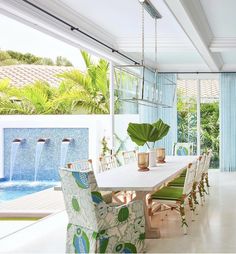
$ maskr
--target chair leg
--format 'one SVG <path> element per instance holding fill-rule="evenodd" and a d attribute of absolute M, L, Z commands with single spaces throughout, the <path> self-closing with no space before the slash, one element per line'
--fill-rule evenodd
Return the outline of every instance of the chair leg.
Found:
<path fill-rule="evenodd" d="M 127 204 L 127 192 L 125 190 L 123 193 L 123 198 L 124 204 Z"/>
<path fill-rule="evenodd" d="M 207 187 L 208 193 L 209 194 L 210 194 L 209 189 L 210 185 L 209 184 L 208 173 L 206 173 L 205 176 L 205 182 Z"/>
<path fill-rule="evenodd" d="M 203 197 L 202 190 L 200 184 L 198 186 L 198 190 L 200 198 L 200 205 L 203 206 Z"/>
<path fill-rule="evenodd" d="M 195 209 L 193 203 L 192 195 L 191 194 L 188 196 L 188 200 L 191 213 L 191 218 L 192 216 L 191 220 L 194 221 L 195 220 L 194 216 L 195 218 L 194 214 L 195 216 Z"/>
<path fill-rule="evenodd" d="M 188 225 L 186 221 L 185 212 L 185 207 L 184 202 L 183 200 L 180 204 L 179 210 L 180 208 L 180 213 L 181 217 L 183 230 L 185 235 L 187 235 L 187 231 Z"/>
<path fill-rule="evenodd" d="M 192 198 L 194 205 L 193 203 L 194 206 L 195 214 L 198 215 L 198 212 L 197 205 L 199 205 L 199 203 L 197 199 L 197 190 L 196 192 L 197 187 L 197 183 L 195 182 L 194 182 L 191 194 Z"/>

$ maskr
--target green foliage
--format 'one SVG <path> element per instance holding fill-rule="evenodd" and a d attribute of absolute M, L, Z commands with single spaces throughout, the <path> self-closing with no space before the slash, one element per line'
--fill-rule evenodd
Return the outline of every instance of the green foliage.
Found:
<path fill-rule="evenodd" d="M 143 146 L 145 143 L 149 148 L 148 142 L 155 142 L 162 139 L 165 135 L 166 136 L 169 130 L 170 126 L 166 124 L 160 119 L 159 120 L 152 124 L 143 123 L 141 124 L 133 123 L 129 123 L 127 131 L 132 141 L 136 143 L 139 146 Z"/>
<path fill-rule="evenodd" d="M 108 75 L 109 65 L 107 61 L 100 59 L 98 63 L 94 63 L 86 52 L 81 52 L 87 67 L 86 73 L 83 73 L 78 70 L 75 70 L 58 75 L 63 80 L 58 87 L 52 87 L 48 84 L 44 82 L 38 81 L 33 84 L 28 84 L 22 87 L 17 87 L 11 86 L 9 80 L 4 80 L 0 81 L 0 114 L 109 114 L 109 82 Z M 115 101 L 118 101 L 116 97 Z"/>
<path fill-rule="evenodd" d="M 157 130 L 157 134 L 155 142 L 156 141 L 160 140 L 168 134 L 170 127 L 170 126 L 166 124 L 160 119 L 158 121 L 152 124 Z"/>
<path fill-rule="evenodd" d="M 15 59 L 22 63 L 30 64 L 34 64 L 36 62 L 40 60 L 40 57 L 37 57 L 32 54 L 28 53 L 22 53 L 10 50 L 7 51 L 7 53 L 12 57 L 10 58 Z"/>
<path fill-rule="evenodd" d="M 218 168 L 219 166 L 219 104 L 218 102 L 215 102 L 211 103 L 207 103 L 201 104 L 201 149 L 204 153 L 208 149 L 212 149 L 213 153 L 213 157 L 211 161 L 211 167 L 214 168 Z"/>
<path fill-rule="evenodd" d="M 102 148 L 102 152 L 101 155 L 103 156 L 107 155 L 108 152 L 110 152 L 110 149 L 109 149 L 107 141 L 105 135 L 102 139 L 101 144 Z"/>
<path fill-rule="evenodd" d="M 0 49 L 0 66 L 14 65 L 19 64 L 28 64 L 47 65 L 67 66 L 73 66 L 71 62 L 64 57 L 60 56 L 58 56 L 55 63 L 54 62 L 52 59 L 44 57 L 39 57 L 29 53 L 23 53 L 15 51 L 10 50 L 6 51 L 1 51 Z"/>
<path fill-rule="evenodd" d="M 73 66 L 71 62 L 67 59 L 65 57 L 59 56 L 56 58 L 56 65 L 59 66 Z"/>
<path fill-rule="evenodd" d="M 146 142 L 156 142 L 157 130 L 152 124 L 144 123 L 140 124 L 136 123 L 129 123 L 127 130 L 127 132 L 133 142 L 135 142 L 138 146 L 142 146 L 145 144 L 149 147 L 148 143 Z"/>
<path fill-rule="evenodd" d="M 201 115 L 201 152 L 205 152 L 209 149 L 212 149 L 213 153 L 213 159 L 212 157 L 210 168 L 219 168 L 219 102 L 212 102 L 210 103 L 201 103 L 200 109 Z M 196 98 L 189 98 L 185 99 L 181 91 L 178 91 L 177 112 L 178 110 L 178 142 L 192 142 L 195 146 L 195 151 L 196 153 L 197 131 L 197 125 L 196 102 Z"/>
<path fill-rule="evenodd" d="M 109 63 L 101 58 L 97 63 L 93 62 L 90 55 L 83 51 L 81 53 L 87 68 L 86 74 L 78 70 L 75 70 L 57 75 L 64 80 L 63 81 L 59 89 L 64 91 L 68 87 L 70 87 L 70 91 L 67 91 L 58 101 L 56 107 L 60 107 L 65 104 L 70 104 L 73 108 L 74 111 L 79 111 L 83 108 L 84 113 L 93 114 L 91 113 L 100 114 L 109 114 L 109 78 L 108 80 Z M 115 100 L 117 105 L 117 97 Z"/>
<path fill-rule="evenodd" d="M 8 53 L 4 51 L 0 51 L 0 61 L 4 61 L 8 59 L 11 59 L 11 57 Z"/>

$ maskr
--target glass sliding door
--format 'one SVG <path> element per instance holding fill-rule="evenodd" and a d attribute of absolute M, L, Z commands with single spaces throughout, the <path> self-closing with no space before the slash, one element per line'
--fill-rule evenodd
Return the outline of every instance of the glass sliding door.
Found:
<path fill-rule="evenodd" d="M 210 167 L 213 168 L 219 168 L 219 83 L 218 79 L 202 79 L 182 79 L 177 81 L 177 103 L 178 125 L 178 142 L 184 142 L 193 143 L 194 150 L 194 154 L 202 154 L 211 148 L 213 152 L 213 156 Z"/>
<path fill-rule="evenodd" d="M 197 81 L 195 80 L 178 80 L 177 83 L 177 124 L 178 128 L 177 133 L 177 138 L 178 142 L 189 143 L 193 143 L 193 150 L 194 154 L 197 154 L 197 100 L 196 96 L 197 90 Z"/>
<path fill-rule="evenodd" d="M 208 149 L 212 149 L 213 153 L 213 159 L 212 157 L 210 168 L 219 168 L 219 84 L 218 80 L 200 80 L 200 99 L 201 105 L 200 103 L 201 127 L 201 153 L 205 153 Z"/>

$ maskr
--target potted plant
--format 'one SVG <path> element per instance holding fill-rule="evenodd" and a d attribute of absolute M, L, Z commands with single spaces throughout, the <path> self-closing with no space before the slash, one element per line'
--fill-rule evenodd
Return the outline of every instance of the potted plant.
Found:
<path fill-rule="evenodd" d="M 155 142 L 162 139 L 165 135 L 166 136 L 169 130 L 170 126 L 166 124 L 160 119 L 159 120 L 152 124 L 144 123 L 139 123 L 141 124 L 135 123 L 129 123 L 128 127 L 127 132 L 133 142 L 135 142 L 138 146 L 142 146 L 146 144 L 149 150 L 149 165 L 151 166 L 155 166 L 156 164 L 156 156 L 154 148 L 155 146 Z"/>

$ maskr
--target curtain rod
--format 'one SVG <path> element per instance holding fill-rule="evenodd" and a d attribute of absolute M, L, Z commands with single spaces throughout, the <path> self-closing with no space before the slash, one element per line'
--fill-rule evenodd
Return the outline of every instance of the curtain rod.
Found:
<path fill-rule="evenodd" d="M 158 74 L 215 74 L 230 73 L 236 73 L 236 71 L 220 71 L 218 72 L 158 72 Z"/>
<path fill-rule="evenodd" d="M 24 2 L 39 10 L 44 13 L 60 22 L 69 27 L 71 31 L 76 31 L 82 34 L 92 40 L 93 40 L 99 44 L 109 49 L 112 53 L 116 53 L 121 56 L 132 62 L 136 65 L 140 65 L 141 64 L 128 56 L 122 53 L 116 49 L 115 49 L 101 41 L 87 33 L 81 30 L 79 30 L 81 29 L 70 24 L 64 20 L 56 16 L 40 7 L 34 4 L 27 0 L 21 0 Z"/>

